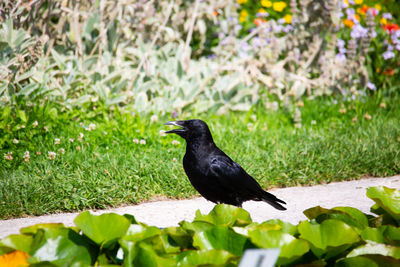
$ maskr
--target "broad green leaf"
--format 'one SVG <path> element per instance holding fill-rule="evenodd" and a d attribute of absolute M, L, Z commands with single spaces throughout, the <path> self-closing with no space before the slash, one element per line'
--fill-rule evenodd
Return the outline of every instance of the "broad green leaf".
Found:
<path fill-rule="evenodd" d="M 188 248 L 191 246 L 192 242 L 192 238 L 190 234 L 185 231 L 180 227 L 170 227 L 162 229 L 163 234 L 167 235 L 170 243 L 173 243 L 180 246 L 183 249 Z"/>
<path fill-rule="evenodd" d="M 366 244 L 358 247 L 352 250 L 347 256 L 348 258 L 363 255 L 374 254 L 378 254 L 384 256 L 389 256 L 394 258 L 398 260 L 400 260 L 400 247 L 385 244 L 370 242 Z"/>
<path fill-rule="evenodd" d="M 336 207 L 332 209 L 326 209 L 319 206 L 314 207 L 304 211 L 303 212 L 310 220 L 315 219 L 319 223 L 327 219 L 333 219 L 340 220 L 351 226 L 355 227 L 361 230 L 368 226 L 368 219 L 365 214 L 358 210 L 354 208 L 348 207 Z"/>
<path fill-rule="evenodd" d="M 250 246 L 249 241 L 247 238 L 235 232 L 231 229 L 227 227 L 221 226 L 216 226 L 212 228 L 202 232 L 196 233 L 193 237 L 193 246 L 203 250 L 220 249 L 226 250 L 235 255 L 242 255 L 243 251 Z"/>
<path fill-rule="evenodd" d="M 360 234 L 361 238 L 365 241 L 372 241 L 378 243 L 385 243 L 384 233 L 386 229 L 386 226 L 381 226 L 383 227 L 375 228 L 371 228 L 369 227 L 364 229 Z"/>
<path fill-rule="evenodd" d="M 97 216 L 89 213 L 91 212 L 87 211 L 80 214 L 75 218 L 74 222 L 77 227 L 81 229 L 83 233 L 99 245 L 106 247 L 110 245 L 118 239 L 125 235 L 128 229 L 131 224 L 129 220 L 123 216 L 113 213 L 104 214 Z"/>
<path fill-rule="evenodd" d="M 298 233 L 297 226 L 292 224 L 288 222 L 285 222 L 279 219 L 272 219 L 266 221 L 259 225 L 262 227 L 262 225 L 269 224 L 273 224 L 278 225 L 280 226 L 280 230 L 284 232 L 292 235 L 296 235 Z"/>
<path fill-rule="evenodd" d="M 185 267 L 204 266 L 220 266 L 220 265 L 224 266 L 228 263 L 237 259 L 238 257 L 228 252 L 228 251 L 216 249 L 210 250 L 193 250 L 184 252 L 178 255 L 178 260 L 179 266 Z"/>
<path fill-rule="evenodd" d="M 32 258 L 41 261 L 48 261 L 57 265 L 70 266 L 74 263 L 82 263 L 88 265 L 92 263 L 92 257 L 91 255 L 95 253 L 97 249 L 93 248 L 87 243 L 86 239 L 71 229 L 67 228 L 58 228 L 51 227 L 47 228 L 40 228 L 36 234 L 34 242 L 35 244 L 34 250 L 31 254 Z"/>
<path fill-rule="evenodd" d="M 328 258 L 340 253 L 345 250 L 350 246 L 358 242 L 360 238 L 356 230 L 345 223 L 338 220 L 329 219 L 324 221 L 320 224 L 313 224 L 308 221 L 302 221 L 298 226 L 300 237 L 310 242 L 312 246 L 310 247 L 315 255 L 320 258 L 324 255 Z"/>
<path fill-rule="evenodd" d="M 400 223 L 400 190 L 399 190 L 388 188 L 384 186 L 380 186 L 376 187 L 373 187 L 367 188 L 367 196 L 373 200 L 382 208 L 394 218 L 397 222 L 398 223 Z"/>
<path fill-rule="evenodd" d="M 24 235 L 20 234 L 22 235 L 10 235 L 0 240 L 0 254 L 3 254 L 4 252 L 8 252 L 12 250 L 20 250 L 25 252 L 29 254 L 31 253 L 31 247 L 33 239 L 34 238 L 30 235 Z"/>
<path fill-rule="evenodd" d="M 159 267 L 173 267 L 177 266 L 176 262 L 177 261 L 173 258 L 160 257 L 153 249 L 150 245 L 144 243 L 140 243 L 137 247 L 137 252 L 135 257 L 133 261 L 133 266 Z"/>
<path fill-rule="evenodd" d="M 42 224 L 38 224 L 26 227 L 20 229 L 20 233 L 25 234 L 36 234 L 39 229 L 58 229 L 67 228 L 61 223 L 40 223 Z"/>
<path fill-rule="evenodd" d="M 337 261 L 337 262 L 334 267 L 400 267 L 400 262 L 397 260 L 393 258 L 379 255 L 367 255 L 363 256 L 360 256 L 348 258 L 345 258 Z"/>
<path fill-rule="evenodd" d="M 214 227 L 214 224 L 208 222 L 202 221 L 197 221 L 191 222 L 183 221 L 179 223 L 182 229 L 191 234 L 195 234 L 193 233 L 204 231 L 213 227 Z"/>
<path fill-rule="evenodd" d="M 281 251 L 278 262 L 279 265 L 284 264 L 288 264 L 298 259 L 303 255 L 309 251 L 310 247 L 307 241 L 301 239 L 297 239 L 291 235 L 280 230 L 271 230 L 267 231 L 258 229 L 253 230 L 249 231 L 249 237 L 253 244 L 260 248 L 281 248 Z"/>
<path fill-rule="evenodd" d="M 213 209 L 208 215 L 202 215 L 199 210 L 196 211 L 196 215 L 194 221 L 203 221 L 211 223 L 215 225 L 230 226 L 244 226 L 250 224 L 252 221 L 249 213 L 245 210 L 241 208 L 230 205 L 222 204 L 217 204 Z"/>

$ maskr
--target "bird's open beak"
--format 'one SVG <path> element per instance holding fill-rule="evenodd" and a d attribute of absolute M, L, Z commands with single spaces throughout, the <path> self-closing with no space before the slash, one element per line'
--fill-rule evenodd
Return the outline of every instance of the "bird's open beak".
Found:
<path fill-rule="evenodd" d="M 172 125 L 184 128 L 184 127 L 181 123 L 180 125 L 180 121 L 171 121 L 164 124 L 165 125 Z M 164 133 L 173 133 L 177 134 L 181 133 L 185 131 L 184 129 L 175 129 L 167 131 Z"/>

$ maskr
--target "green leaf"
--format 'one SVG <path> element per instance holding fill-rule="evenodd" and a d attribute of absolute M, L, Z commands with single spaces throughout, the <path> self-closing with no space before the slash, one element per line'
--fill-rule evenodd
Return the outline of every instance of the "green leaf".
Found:
<path fill-rule="evenodd" d="M 202 232 L 196 233 L 193 237 L 193 246 L 203 250 L 220 249 L 226 250 L 235 255 L 242 255 L 243 251 L 250 246 L 247 238 L 235 232 L 231 229 L 227 227 L 221 226 L 216 226 L 212 228 Z"/>
<path fill-rule="evenodd" d="M 207 250 L 187 251 L 182 253 L 178 256 L 178 260 L 179 266 L 185 267 L 198 266 L 220 266 L 220 265 L 224 266 L 228 263 L 239 258 L 224 250 L 219 250 L 213 249 L 211 250 Z"/>
<path fill-rule="evenodd" d="M 332 209 L 326 209 L 319 206 L 314 207 L 304 211 L 303 212 L 310 220 L 315 219 L 319 223 L 327 219 L 333 219 L 340 220 L 351 226 L 355 227 L 361 230 L 368 226 L 368 219 L 365 214 L 357 209 L 349 207 L 336 207 Z"/>
<path fill-rule="evenodd" d="M 387 257 L 379 255 L 368 255 L 364 256 L 360 256 L 348 258 L 345 258 L 340 260 L 336 263 L 335 267 L 389 267 L 400 267 L 400 265 L 399 261 L 390 257 Z"/>
<path fill-rule="evenodd" d="M 30 254 L 36 261 L 48 261 L 57 265 L 70 266 L 74 263 L 79 263 L 89 265 L 92 263 L 92 256 L 97 250 L 89 245 L 84 237 L 83 237 L 71 229 L 58 227 L 39 228 L 35 235 L 34 246 L 34 251 Z"/>
<path fill-rule="evenodd" d="M 281 248 L 281 251 L 277 265 L 288 264 L 293 262 L 309 251 L 310 247 L 307 241 L 299 239 L 297 239 L 291 235 L 280 230 L 271 230 L 267 231 L 259 229 L 256 229 L 249 231 L 250 240 L 258 247 L 261 248 Z"/>
<path fill-rule="evenodd" d="M 262 223 L 261 225 L 268 224 L 273 224 L 278 225 L 280 226 L 280 230 L 284 232 L 292 235 L 296 235 L 298 233 L 297 226 L 292 224 L 288 222 L 285 222 L 279 219 L 270 219 L 272 220 L 268 220 Z"/>
<path fill-rule="evenodd" d="M 376 187 L 373 187 L 367 188 L 367 196 L 373 200 L 397 221 L 397 223 L 400 223 L 400 190 L 399 190 L 388 188 L 384 186 L 380 186 Z"/>
<path fill-rule="evenodd" d="M 313 253 L 320 259 L 324 254 L 327 259 L 340 253 L 345 250 L 352 245 L 356 243 L 360 240 L 359 236 L 356 230 L 345 223 L 338 220 L 329 219 L 324 221 L 320 224 L 313 224 L 308 221 L 302 221 L 298 226 L 300 237 L 310 242 Z"/>
<path fill-rule="evenodd" d="M 245 210 L 241 208 L 230 205 L 222 204 L 217 204 L 213 209 L 208 215 L 202 215 L 199 210 L 196 211 L 196 215 L 194 221 L 203 221 L 211 223 L 215 225 L 232 226 L 244 226 L 250 224 L 252 221 L 249 213 Z"/>
<path fill-rule="evenodd" d="M 87 211 L 80 214 L 75 218 L 74 222 L 76 226 L 82 230 L 82 232 L 100 246 L 107 247 L 109 246 L 118 239 L 125 235 L 130 225 L 131 225 L 129 220 L 123 216 L 113 213 L 103 214 L 98 216 L 94 215 L 91 215 L 89 211 Z"/>
<path fill-rule="evenodd" d="M 33 241 L 33 237 L 30 235 L 10 235 L 0 240 L 0 254 L 7 253 L 14 250 L 20 250 L 25 252 L 29 254 L 31 253 L 31 246 Z"/>
<path fill-rule="evenodd" d="M 214 224 L 207 222 L 201 221 L 197 221 L 191 222 L 183 221 L 179 223 L 182 229 L 191 234 L 195 234 L 193 233 L 204 231 L 213 227 L 214 227 Z"/>
<path fill-rule="evenodd" d="M 177 266 L 176 261 L 176 260 L 172 258 L 160 257 L 153 249 L 150 245 L 144 243 L 140 243 L 138 246 L 137 252 L 135 258 L 133 262 L 133 266 L 159 267 L 173 267 Z"/>
<path fill-rule="evenodd" d="M 347 256 L 348 257 L 353 257 L 363 255 L 374 254 L 378 254 L 384 256 L 389 256 L 394 258 L 398 260 L 400 259 L 400 247 L 383 244 L 379 243 L 369 242 L 366 244 L 358 247 L 352 250 Z"/>
<path fill-rule="evenodd" d="M 23 110 L 17 110 L 17 114 L 19 118 L 20 118 L 22 122 L 26 123 L 28 120 L 26 114 Z"/>

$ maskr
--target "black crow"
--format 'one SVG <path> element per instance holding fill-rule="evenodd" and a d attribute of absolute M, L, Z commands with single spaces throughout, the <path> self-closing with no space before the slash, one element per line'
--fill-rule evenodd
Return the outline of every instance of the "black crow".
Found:
<path fill-rule="evenodd" d="M 278 203 L 287 204 L 273 195 L 263 190 L 253 177 L 250 176 L 240 165 L 235 162 L 216 146 L 214 142 L 210 131 L 206 123 L 202 120 L 194 119 L 195 120 L 173 121 L 165 123 L 165 125 L 174 125 L 182 128 L 166 131 L 166 133 L 174 133 L 180 136 L 186 140 L 186 152 L 183 159 L 183 165 L 185 172 L 194 188 L 206 199 L 215 203 L 222 203 L 229 204 L 241 207 L 242 203 L 249 200 L 264 201 L 268 203 L 278 210 L 285 210 L 287 209 Z"/>

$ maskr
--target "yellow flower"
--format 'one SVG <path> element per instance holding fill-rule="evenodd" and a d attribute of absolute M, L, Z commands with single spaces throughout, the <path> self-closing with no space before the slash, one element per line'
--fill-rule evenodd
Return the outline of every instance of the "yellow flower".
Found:
<path fill-rule="evenodd" d="M 272 6 L 272 2 L 268 0 L 261 0 L 261 5 L 268 8 Z"/>
<path fill-rule="evenodd" d="M 282 10 L 288 5 L 285 2 L 281 1 L 279 2 L 277 2 L 273 3 L 273 9 L 278 12 L 284 11 Z"/>
<path fill-rule="evenodd" d="M 266 10 L 262 8 L 261 7 L 258 11 L 258 13 L 266 13 Z"/>
<path fill-rule="evenodd" d="M 26 253 L 22 251 L 18 250 L 12 252 L 4 254 L 0 256 L 0 266 L 16 267 L 19 266 L 27 266 L 30 264 L 27 262 L 27 258 L 31 257 Z"/>
<path fill-rule="evenodd" d="M 352 28 L 354 26 L 354 22 L 353 21 L 348 19 L 344 19 L 343 22 L 344 25 L 350 28 Z"/>
<path fill-rule="evenodd" d="M 381 5 L 379 4 L 375 4 L 375 8 L 379 11 L 381 10 Z"/>
<path fill-rule="evenodd" d="M 240 5 L 243 4 L 247 3 L 247 0 L 237 0 L 237 1 Z"/>
<path fill-rule="evenodd" d="M 363 0 L 356 0 L 354 1 L 356 5 L 362 4 L 363 2 Z"/>
<path fill-rule="evenodd" d="M 239 21 L 242 22 L 246 21 L 246 20 L 248 16 L 248 12 L 244 10 L 242 10 L 239 15 Z"/>
<path fill-rule="evenodd" d="M 387 24 L 387 19 L 383 17 L 380 19 L 380 24 L 385 25 Z"/>
<path fill-rule="evenodd" d="M 354 15 L 357 20 L 360 21 L 360 16 L 357 14 Z"/>
<path fill-rule="evenodd" d="M 286 23 L 290 24 L 292 19 L 292 15 L 288 14 L 287 14 L 282 18 L 284 19 Z"/>

